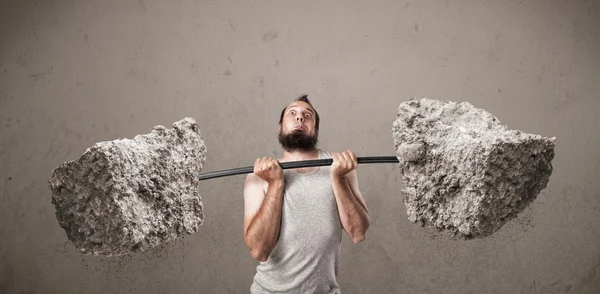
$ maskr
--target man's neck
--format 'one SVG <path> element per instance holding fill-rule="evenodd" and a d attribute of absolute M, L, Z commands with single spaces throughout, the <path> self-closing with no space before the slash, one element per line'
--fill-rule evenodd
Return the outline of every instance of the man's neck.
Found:
<path fill-rule="evenodd" d="M 282 162 L 297 161 L 311 160 L 318 159 L 318 154 L 319 156 L 318 150 L 316 147 L 315 149 L 308 151 L 300 150 L 288 151 L 284 150 L 284 154 L 283 157 L 278 161 Z"/>

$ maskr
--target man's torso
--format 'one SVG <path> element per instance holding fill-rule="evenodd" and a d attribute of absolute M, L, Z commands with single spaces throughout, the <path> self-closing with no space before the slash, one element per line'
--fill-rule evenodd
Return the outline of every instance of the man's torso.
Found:
<path fill-rule="evenodd" d="M 288 293 L 340 293 L 337 281 L 339 254 L 343 231 L 340 221 L 329 172 L 329 166 L 322 166 L 309 173 L 300 173 L 289 170 L 284 170 L 285 183 L 281 227 L 278 241 L 267 261 L 259 263 L 251 289 L 251 293 L 270 293 L 270 291 Z M 332 158 L 328 152 L 319 150 L 319 158 Z"/>

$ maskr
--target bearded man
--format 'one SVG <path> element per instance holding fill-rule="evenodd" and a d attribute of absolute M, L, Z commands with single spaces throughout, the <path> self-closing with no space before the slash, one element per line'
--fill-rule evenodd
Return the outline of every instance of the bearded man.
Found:
<path fill-rule="evenodd" d="M 283 149 L 283 156 L 278 159 L 267 157 L 257 158 L 254 165 L 254 171 L 246 176 L 244 190 L 244 240 L 249 249 L 252 258 L 260 262 L 250 288 L 250 293 L 341 293 L 337 280 L 342 237 L 344 230 L 354 244 L 364 240 L 370 224 L 369 212 L 359 189 L 356 171 L 357 164 L 356 155 L 348 150 L 338 153 L 332 153 L 317 148 L 320 117 L 305 94 L 293 100 L 280 114 L 278 139 Z M 289 169 L 282 170 L 280 162 L 320 159 L 333 158 L 332 166 Z"/>

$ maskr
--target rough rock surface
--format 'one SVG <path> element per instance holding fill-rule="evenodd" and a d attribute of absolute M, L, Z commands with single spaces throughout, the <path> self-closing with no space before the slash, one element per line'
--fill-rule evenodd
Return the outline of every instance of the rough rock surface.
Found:
<path fill-rule="evenodd" d="M 414 98 L 399 105 L 397 118 L 393 124 L 392 133 L 402 175 L 404 200 L 409 220 L 427 227 L 447 231 L 453 238 L 469 239 L 491 235 L 527 207 L 546 186 L 553 169 L 551 163 L 554 156 L 555 137 L 547 138 L 510 129 L 502 125 L 496 117 L 466 102 L 439 101 L 427 98 L 419 99 Z"/>
<path fill-rule="evenodd" d="M 53 170 L 51 178 L 48 182 L 52 193 L 52 201 L 56 209 L 56 216 L 60 225 L 66 232 L 68 239 L 84 254 L 112 256 L 140 252 L 187 234 L 196 233 L 204 220 L 202 200 L 198 191 L 198 176 L 204 164 L 206 149 L 197 124 L 194 119 L 187 117 L 173 124 L 173 130 L 159 125 L 154 127 L 150 133 L 136 136 L 132 139 L 122 139 L 96 143 L 85 151 L 79 159 L 66 162 Z"/>

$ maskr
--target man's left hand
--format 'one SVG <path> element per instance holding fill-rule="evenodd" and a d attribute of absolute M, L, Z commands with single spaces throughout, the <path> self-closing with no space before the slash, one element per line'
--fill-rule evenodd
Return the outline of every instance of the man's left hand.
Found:
<path fill-rule="evenodd" d="M 340 177 L 344 176 L 353 170 L 358 166 L 357 159 L 355 153 L 349 150 L 339 153 L 332 153 L 333 162 L 331 166 L 331 173 L 330 171 L 331 176 L 335 176 Z"/>

